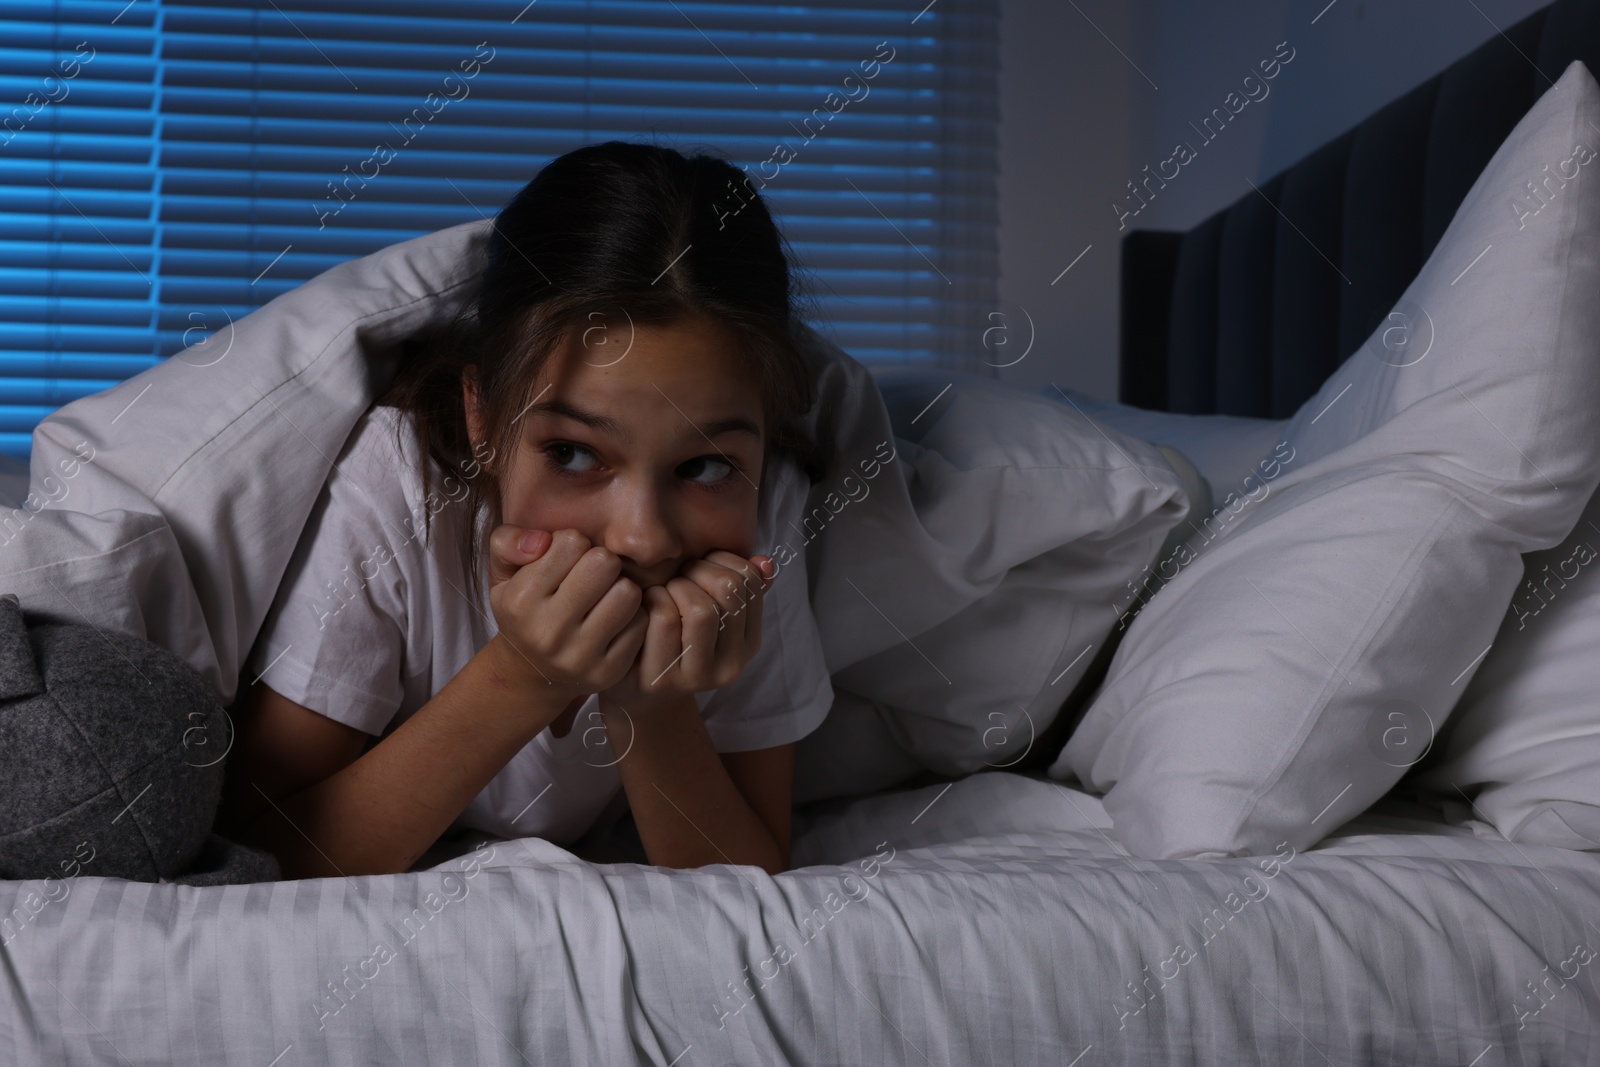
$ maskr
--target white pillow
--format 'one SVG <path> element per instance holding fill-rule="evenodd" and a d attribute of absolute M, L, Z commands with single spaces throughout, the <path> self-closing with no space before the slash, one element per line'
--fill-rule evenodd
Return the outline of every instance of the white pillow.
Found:
<path fill-rule="evenodd" d="M 1118 838 L 1138 856 L 1173 857 L 1266 852 L 1283 841 L 1305 848 L 1386 793 L 1418 755 L 1429 726 L 1442 724 L 1495 631 L 1521 573 L 1521 554 L 1554 546 L 1566 536 L 1600 480 L 1600 300 L 1600 181 L 1586 167 L 1600 122 L 1600 87 L 1576 61 L 1516 126 L 1472 187 L 1442 239 L 1391 315 L 1296 414 L 1283 435 L 1295 454 L 1270 494 L 1208 539 L 1191 538 L 1176 574 L 1131 624 L 1096 698 L 1050 773 L 1102 792 Z M 1565 182 L 1532 217 L 1519 207 L 1529 181 L 1544 180 L 1564 163 Z"/>
<path fill-rule="evenodd" d="M 1600 849 L 1600 661 L 1600 495 L 1590 500 L 1571 535 L 1558 547 L 1524 556 L 1525 572 L 1486 657 L 1463 694 L 1455 713 L 1407 784 L 1423 802 L 1440 805 L 1454 821 L 1476 818 L 1492 824 L 1504 837 L 1518 842 L 1578 849 Z"/>
<path fill-rule="evenodd" d="M 815 749 L 887 736 L 925 767 L 951 775 L 1007 764 L 1024 757 L 1036 733 L 1047 727 L 1117 620 L 1106 606 L 1149 564 L 1166 535 L 1190 508 L 1181 478 L 1156 447 L 1099 424 L 1068 406 L 1017 386 L 945 369 L 885 375 L 882 393 L 864 366 L 842 354 L 819 370 L 818 433 L 836 448 L 836 470 L 813 488 L 809 517 L 793 543 L 806 546 L 812 601 L 835 689 L 860 698 L 835 704 L 838 716 L 881 715 L 882 725 L 825 721 L 803 755 L 800 776 L 832 757 Z M 834 795 L 858 781 L 863 790 L 886 784 L 873 768 L 899 774 L 906 761 L 886 744 L 871 759 L 850 755 L 850 776 L 833 776 Z"/>
<path fill-rule="evenodd" d="M 349 432 L 394 370 L 398 342 L 456 310 L 490 223 L 481 219 L 398 244 L 334 267 L 198 343 L 112 388 L 72 402 L 48 416 L 33 432 L 30 503 L 10 514 L 21 528 L 0 554 L 0 591 L 16 592 L 25 610 L 72 622 L 87 622 L 143 637 L 183 657 L 216 687 L 225 706 L 233 701 L 240 663 L 251 647 L 312 506 Z"/>
<path fill-rule="evenodd" d="M 1272 481 L 1263 472 L 1272 470 L 1272 457 L 1282 462 L 1291 450 L 1279 447 L 1290 419 L 1270 419 L 1214 414 L 1185 414 L 1149 410 L 1093 396 L 1068 387 L 1043 386 L 1037 390 L 1040 395 L 1074 405 L 1097 422 L 1144 441 L 1177 449 L 1196 466 L 1210 484 L 1217 505 L 1227 502 L 1227 494 L 1257 498 L 1266 492 L 1259 483 Z"/>

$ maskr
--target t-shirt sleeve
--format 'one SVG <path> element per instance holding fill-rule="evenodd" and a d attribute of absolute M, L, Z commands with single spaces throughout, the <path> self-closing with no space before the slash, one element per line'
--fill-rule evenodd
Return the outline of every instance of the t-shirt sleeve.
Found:
<path fill-rule="evenodd" d="M 772 747 L 799 740 L 817 728 L 831 709 L 833 694 L 820 637 L 810 605 L 804 544 L 794 544 L 810 486 L 799 466 L 786 457 L 777 460 L 772 491 L 758 525 L 757 553 L 771 555 L 779 567 L 762 599 L 762 646 L 733 684 L 698 696 L 708 734 L 718 752 L 744 751 Z"/>
<path fill-rule="evenodd" d="M 333 468 L 310 514 L 247 663 L 246 683 L 258 677 L 270 688 L 309 709 L 373 735 L 380 735 L 402 705 L 404 694 L 406 596 L 401 563 L 391 548 L 391 521 L 405 514 L 404 494 L 393 474 L 363 463 L 360 450 L 347 446 Z M 361 423 L 356 434 L 370 435 L 387 429 L 387 424 Z"/>

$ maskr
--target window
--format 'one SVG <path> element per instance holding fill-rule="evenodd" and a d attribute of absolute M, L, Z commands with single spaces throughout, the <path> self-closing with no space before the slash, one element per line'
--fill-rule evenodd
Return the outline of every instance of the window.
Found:
<path fill-rule="evenodd" d="M 27 457 L 32 427 L 55 407 L 124 380 L 337 263 L 420 234 L 494 213 L 550 159 L 580 145 L 608 139 L 652 139 L 683 151 L 716 150 L 747 171 L 769 201 L 793 249 L 821 328 L 864 363 L 925 362 L 975 369 L 988 313 L 997 306 L 997 22 L 996 0 L 934 0 L 932 4 L 812 3 L 526 0 L 209 0 L 10 1 L 0 22 L 0 188 L 6 225 L 0 239 L 0 452 Z"/>

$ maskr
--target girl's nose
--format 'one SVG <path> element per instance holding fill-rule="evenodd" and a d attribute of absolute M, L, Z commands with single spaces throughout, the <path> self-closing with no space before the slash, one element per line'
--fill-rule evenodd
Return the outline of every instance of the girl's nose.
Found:
<path fill-rule="evenodd" d="M 629 487 L 608 522 L 605 543 L 607 548 L 632 564 L 635 580 L 642 576 L 647 579 L 647 584 L 661 584 L 669 577 L 668 564 L 674 570 L 681 555 L 682 544 L 670 516 L 664 513 L 662 496 L 653 485 L 635 485 Z"/>

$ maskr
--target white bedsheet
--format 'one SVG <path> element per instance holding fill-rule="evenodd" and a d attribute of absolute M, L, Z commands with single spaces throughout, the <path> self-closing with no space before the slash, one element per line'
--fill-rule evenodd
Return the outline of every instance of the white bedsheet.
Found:
<path fill-rule="evenodd" d="M 1236 1064 L 1580 1064 L 1600 1061 L 1600 961 L 1584 957 L 1600 944 L 1600 854 L 1507 844 L 1481 823 L 1455 827 L 1374 812 L 1265 875 L 1270 858 L 1161 862 L 1129 858 L 1110 842 L 1098 800 L 1047 780 L 994 771 L 947 784 L 804 808 L 791 871 L 772 878 L 749 866 L 682 871 L 631 864 L 594 864 L 538 839 L 493 843 L 431 869 L 396 875 L 200 888 L 80 876 L 70 883 L 0 882 L 0 908 L 29 918 L 5 933 L 0 1058 L 5 1064 L 630 1064 L 1106 1064 L 1168 1062 Z"/>

